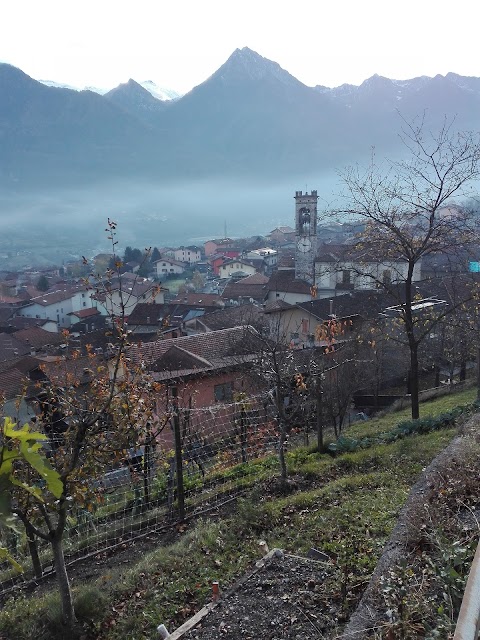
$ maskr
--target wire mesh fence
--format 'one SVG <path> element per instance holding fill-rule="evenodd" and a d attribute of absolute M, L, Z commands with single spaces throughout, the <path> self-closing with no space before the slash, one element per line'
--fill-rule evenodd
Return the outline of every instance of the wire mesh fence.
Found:
<path fill-rule="evenodd" d="M 279 432 L 271 398 L 267 393 L 202 408 L 191 407 L 173 410 L 161 431 L 153 439 L 125 452 L 123 460 L 109 468 L 100 476 L 88 479 L 95 497 L 84 507 L 70 507 L 64 541 L 64 551 L 67 562 L 78 561 L 160 529 L 174 525 L 184 518 L 205 512 L 245 492 L 259 481 L 276 473 L 278 466 L 275 450 L 279 443 Z M 0 564 L 0 593 L 10 590 L 17 584 L 33 578 L 32 541 L 28 539 L 26 533 L 3 530 L 0 534 L 2 543 L 25 571 L 19 577 L 8 563 Z M 34 542 L 44 573 L 54 568 L 49 543 L 36 538 Z"/>

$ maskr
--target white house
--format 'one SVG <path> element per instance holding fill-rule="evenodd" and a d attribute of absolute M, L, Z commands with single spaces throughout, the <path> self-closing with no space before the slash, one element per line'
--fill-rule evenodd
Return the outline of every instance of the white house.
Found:
<path fill-rule="evenodd" d="M 246 261 L 239 259 L 233 259 L 225 262 L 218 268 L 220 278 L 229 278 L 235 273 L 241 272 L 248 276 L 255 274 L 257 272 L 256 268 Z"/>
<path fill-rule="evenodd" d="M 157 277 L 161 278 L 171 274 L 182 274 L 185 270 L 185 264 L 175 259 L 166 256 L 161 258 L 155 262 L 155 272 Z"/>
<path fill-rule="evenodd" d="M 82 289 L 73 293 L 72 298 L 72 311 L 75 312 L 79 311 L 83 309 L 88 309 L 94 307 L 92 300 L 93 290 Z"/>
<path fill-rule="evenodd" d="M 77 311 L 83 308 L 91 308 L 93 304 L 90 291 L 84 287 L 79 288 L 67 288 L 52 292 L 45 293 L 30 300 L 30 303 L 19 309 L 18 315 L 22 317 L 33 318 L 44 320 L 50 320 L 56 323 L 59 327 L 66 328 L 70 327 L 72 320 L 70 313 Z"/>
<path fill-rule="evenodd" d="M 93 299 L 94 305 L 102 315 L 109 316 L 119 316 L 123 315 L 128 316 L 139 302 L 146 303 L 146 302 L 164 304 L 164 293 L 168 290 L 149 280 L 131 274 L 125 273 L 109 282 L 106 282 L 95 295 Z"/>
<path fill-rule="evenodd" d="M 187 263 L 190 265 L 202 261 L 202 256 L 201 249 L 197 247 L 193 246 L 189 246 L 185 247 L 182 246 L 176 249 L 167 250 L 166 255 L 171 257 L 178 262 Z"/>
<path fill-rule="evenodd" d="M 261 258 L 264 262 L 267 267 L 271 269 L 277 266 L 278 260 L 278 251 L 274 249 L 268 248 L 259 249 L 253 250 L 245 254 L 243 257 L 247 259 L 257 259 Z"/>

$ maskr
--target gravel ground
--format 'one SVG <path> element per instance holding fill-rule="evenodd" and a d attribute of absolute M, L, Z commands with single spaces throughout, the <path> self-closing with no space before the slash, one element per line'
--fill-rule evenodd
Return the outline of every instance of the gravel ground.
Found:
<path fill-rule="evenodd" d="M 282 639 L 299 640 L 319 640 L 328 629 L 332 630 L 336 622 L 336 611 L 331 611 L 332 603 L 326 604 L 322 585 L 332 570 L 332 565 L 285 554 L 277 549 L 271 556 L 266 556 L 264 566 L 254 572 L 236 588 L 222 597 L 218 605 L 206 615 L 194 629 L 177 636 L 183 640 L 209 640 L 226 637 L 230 640 L 278 640 Z"/>

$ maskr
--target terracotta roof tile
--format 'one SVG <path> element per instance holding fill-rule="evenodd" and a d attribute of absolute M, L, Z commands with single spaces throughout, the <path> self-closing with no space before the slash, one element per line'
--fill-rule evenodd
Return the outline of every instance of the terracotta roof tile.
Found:
<path fill-rule="evenodd" d="M 141 303 L 137 304 L 128 319 L 128 326 L 133 329 L 137 326 L 149 326 L 157 328 L 165 323 L 168 326 L 177 326 L 190 316 L 193 315 L 197 316 L 218 309 L 218 307 L 205 305 L 201 307 L 185 304 L 180 304 L 172 302 L 167 304 Z"/>
<path fill-rule="evenodd" d="M 28 378 L 18 370 L 15 367 L 0 373 L 0 397 L 6 400 L 9 400 L 21 395 L 25 392 L 30 382 Z"/>
<path fill-rule="evenodd" d="M 261 315 L 262 308 L 251 303 L 242 305 L 227 307 L 222 310 L 217 310 L 204 315 L 198 320 L 208 330 L 213 331 L 242 326 L 256 326 L 262 322 Z"/>
<path fill-rule="evenodd" d="M 48 323 L 54 322 L 54 321 L 47 319 L 29 318 L 21 316 L 17 316 L 9 319 L 7 323 L 1 323 L 3 324 L 7 324 L 11 327 L 13 327 L 17 330 L 26 329 L 34 327 L 40 327 Z"/>
<path fill-rule="evenodd" d="M 296 306 L 284 301 L 279 299 L 271 302 L 267 303 L 263 311 L 264 313 L 268 313 L 278 311 L 282 311 L 293 308 Z"/>
<path fill-rule="evenodd" d="M 86 286 L 82 286 L 78 287 L 71 287 L 56 291 L 43 293 L 36 297 L 30 298 L 30 304 L 38 304 L 42 306 L 48 306 L 71 298 L 77 292 L 86 290 Z"/>
<path fill-rule="evenodd" d="M 26 355 L 30 353 L 30 348 L 25 343 L 18 340 L 11 334 L 0 333 L 0 362 L 11 361 L 21 356 Z"/>
<path fill-rule="evenodd" d="M 97 308 L 92 307 L 90 308 L 80 309 L 80 310 L 73 312 L 72 312 L 67 315 L 72 315 L 77 317 L 80 318 L 85 318 L 97 315 L 101 315 Z"/>
<path fill-rule="evenodd" d="M 221 360 L 225 358 L 242 356 L 259 349 L 258 335 L 255 330 L 244 327 L 234 327 L 195 335 L 163 340 L 132 346 L 129 351 L 129 356 L 132 362 L 136 364 L 144 363 L 147 367 L 150 366 L 171 348 L 175 345 L 194 355 L 205 359 L 211 362 L 213 358 Z"/>
<path fill-rule="evenodd" d="M 180 347 L 174 344 L 160 357 L 156 360 L 151 369 L 156 372 L 167 371 L 193 370 L 200 369 L 211 368 L 212 364 L 207 360 L 197 355 L 195 355 Z"/>
<path fill-rule="evenodd" d="M 33 347 L 36 349 L 49 345 L 58 345 L 63 343 L 65 339 L 62 334 L 50 332 L 45 330 L 40 327 L 31 327 L 33 328 L 24 329 L 17 331 L 13 334 L 16 339 L 25 345 Z"/>
<path fill-rule="evenodd" d="M 265 291 L 275 291 L 293 293 L 310 294 L 310 286 L 307 282 L 295 278 L 295 274 L 294 270 L 278 270 L 273 273 L 269 281 L 265 286 Z"/>

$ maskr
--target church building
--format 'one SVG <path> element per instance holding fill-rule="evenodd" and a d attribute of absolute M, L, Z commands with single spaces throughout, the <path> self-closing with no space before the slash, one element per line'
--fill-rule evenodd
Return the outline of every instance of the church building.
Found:
<path fill-rule="evenodd" d="M 317 235 L 317 207 L 318 197 L 316 189 L 310 192 L 295 191 L 295 279 L 306 283 L 315 290 L 314 297 L 321 298 L 341 295 L 353 290 L 375 290 L 382 286 L 405 281 L 408 264 L 401 258 L 384 257 L 373 254 L 368 246 L 353 244 L 320 244 Z M 419 280 L 421 275 L 421 262 L 415 264 L 414 281 Z"/>

